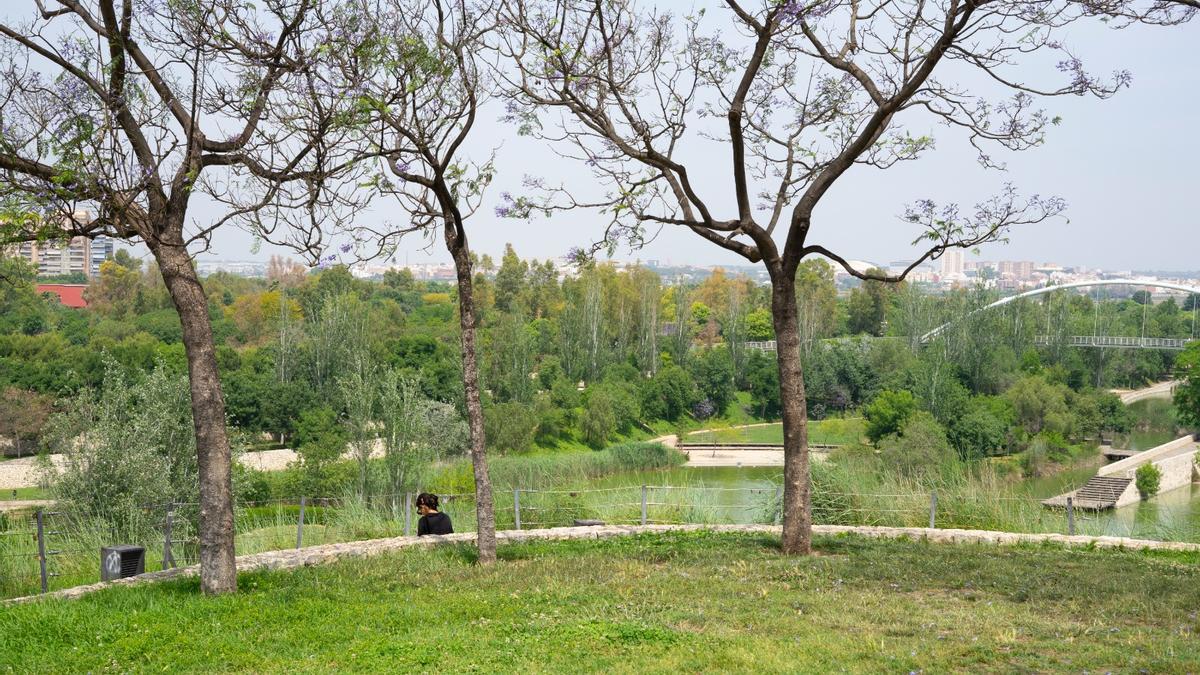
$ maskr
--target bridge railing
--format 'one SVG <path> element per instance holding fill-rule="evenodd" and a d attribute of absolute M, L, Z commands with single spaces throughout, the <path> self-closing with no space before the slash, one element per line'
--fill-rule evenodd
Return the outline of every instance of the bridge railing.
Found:
<path fill-rule="evenodd" d="M 1060 338 L 1054 336 L 1040 335 L 1034 337 L 1034 343 L 1041 346 L 1055 345 L 1061 343 L 1068 346 L 1083 347 L 1121 347 L 1151 349 L 1170 349 L 1181 350 L 1194 340 L 1187 338 L 1135 337 L 1129 336 L 1065 336 Z"/>

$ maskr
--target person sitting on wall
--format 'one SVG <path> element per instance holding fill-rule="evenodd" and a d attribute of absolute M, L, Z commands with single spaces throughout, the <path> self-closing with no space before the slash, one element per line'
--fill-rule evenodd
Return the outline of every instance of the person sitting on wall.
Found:
<path fill-rule="evenodd" d="M 418 536 L 431 535 L 444 535 L 453 533 L 452 523 L 449 516 L 438 511 L 439 498 L 435 494 L 427 493 L 420 493 L 416 500 L 417 513 L 421 515 L 418 524 Z"/>

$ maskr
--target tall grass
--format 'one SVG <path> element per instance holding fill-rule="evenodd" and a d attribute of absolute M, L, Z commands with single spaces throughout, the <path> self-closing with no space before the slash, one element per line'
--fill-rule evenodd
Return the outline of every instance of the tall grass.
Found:
<path fill-rule="evenodd" d="M 506 456 L 489 459 L 489 474 L 496 489 L 531 488 L 575 483 L 623 472 L 667 468 L 683 465 L 687 457 L 678 451 L 658 443 L 646 442 L 633 442 L 613 446 L 601 451 L 579 452 L 525 456 Z M 474 480 L 470 461 L 460 460 L 435 472 L 429 484 L 431 491 L 451 493 L 468 493 L 474 491 Z"/>

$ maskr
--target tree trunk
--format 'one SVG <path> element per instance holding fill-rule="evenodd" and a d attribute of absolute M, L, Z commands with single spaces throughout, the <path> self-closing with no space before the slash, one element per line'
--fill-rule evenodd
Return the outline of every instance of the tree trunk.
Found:
<path fill-rule="evenodd" d="M 495 563 L 496 558 L 496 545 L 495 522 L 492 491 L 487 464 L 482 405 L 480 397 L 476 342 L 476 319 L 473 295 L 472 271 L 469 251 L 463 230 L 459 227 L 454 235 L 452 227 L 447 227 L 446 240 L 447 247 L 453 257 L 456 270 L 461 330 L 461 344 L 464 392 L 470 439 L 470 451 L 475 481 L 477 526 L 477 539 L 479 562 L 485 564 Z"/>
<path fill-rule="evenodd" d="M 196 439 L 199 475 L 200 520 L 199 524 L 201 588 L 205 594 L 233 593 L 237 589 L 231 473 L 231 453 L 206 296 L 185 247 L 181 242 L 155 243 L 149 245 L 182 323 L 182 336 L 188 363 L 192 413 Z"/>
<path fill-rule="evenodd" d="M 800 340 L 794 279 L 772 277 L 772 314 L 777 343 L 777 355 L 784 440 L 784 476 L 782 550 L 788 554 L 808 554 L 811 550 L 811 488 L 807 431 L 807 410 L 800 354 Z"/>

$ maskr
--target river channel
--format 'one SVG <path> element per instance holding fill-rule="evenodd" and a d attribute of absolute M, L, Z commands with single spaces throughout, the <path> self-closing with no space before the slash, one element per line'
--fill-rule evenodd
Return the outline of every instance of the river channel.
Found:
<path fill-rule="evenodd" d="M 769 506 L 782 479 L 779 467 L 681 467 L 672 469 L 627 472 L 564 487 L 579 491 L 577 497 L 595 505 L 606 502 L 623 505 L 622 518 L 636 512 L 643 485 L 647 486 L 648 520 L 677 523 L 680 519 L 740 523 L 766 522 L 773 516 Z M 1200 486 L 1168 492 L 1143 502 L 1115 510 L 1077 514 L 1076 523 L 1078 533 L 1157 539 L 1200 541 Z M 1129 406 L 1137 421 L 1137 429 L 1127 437 L 1117 439 L 1116 446 L 1139 450 L 1148 449 L 1177 438 L 1169 401 L 1150 399 Z M 1013 493 L 1029 496 L 1030 504 L 1022 505 L 1027 511 L 1032 504 L 1082 485 L 1105 460 L 1098 455 L 1080 460 L 1070 467 L 1051 476 L 1021 479 L 1013 484 Z M 1057 513 L 1047 512 L 1048 529 L 1056 529 Z M 695 509 L 683 508 L 694 503 Z M 1062 531 L 1066 527 L 1064 513 Z"/>

